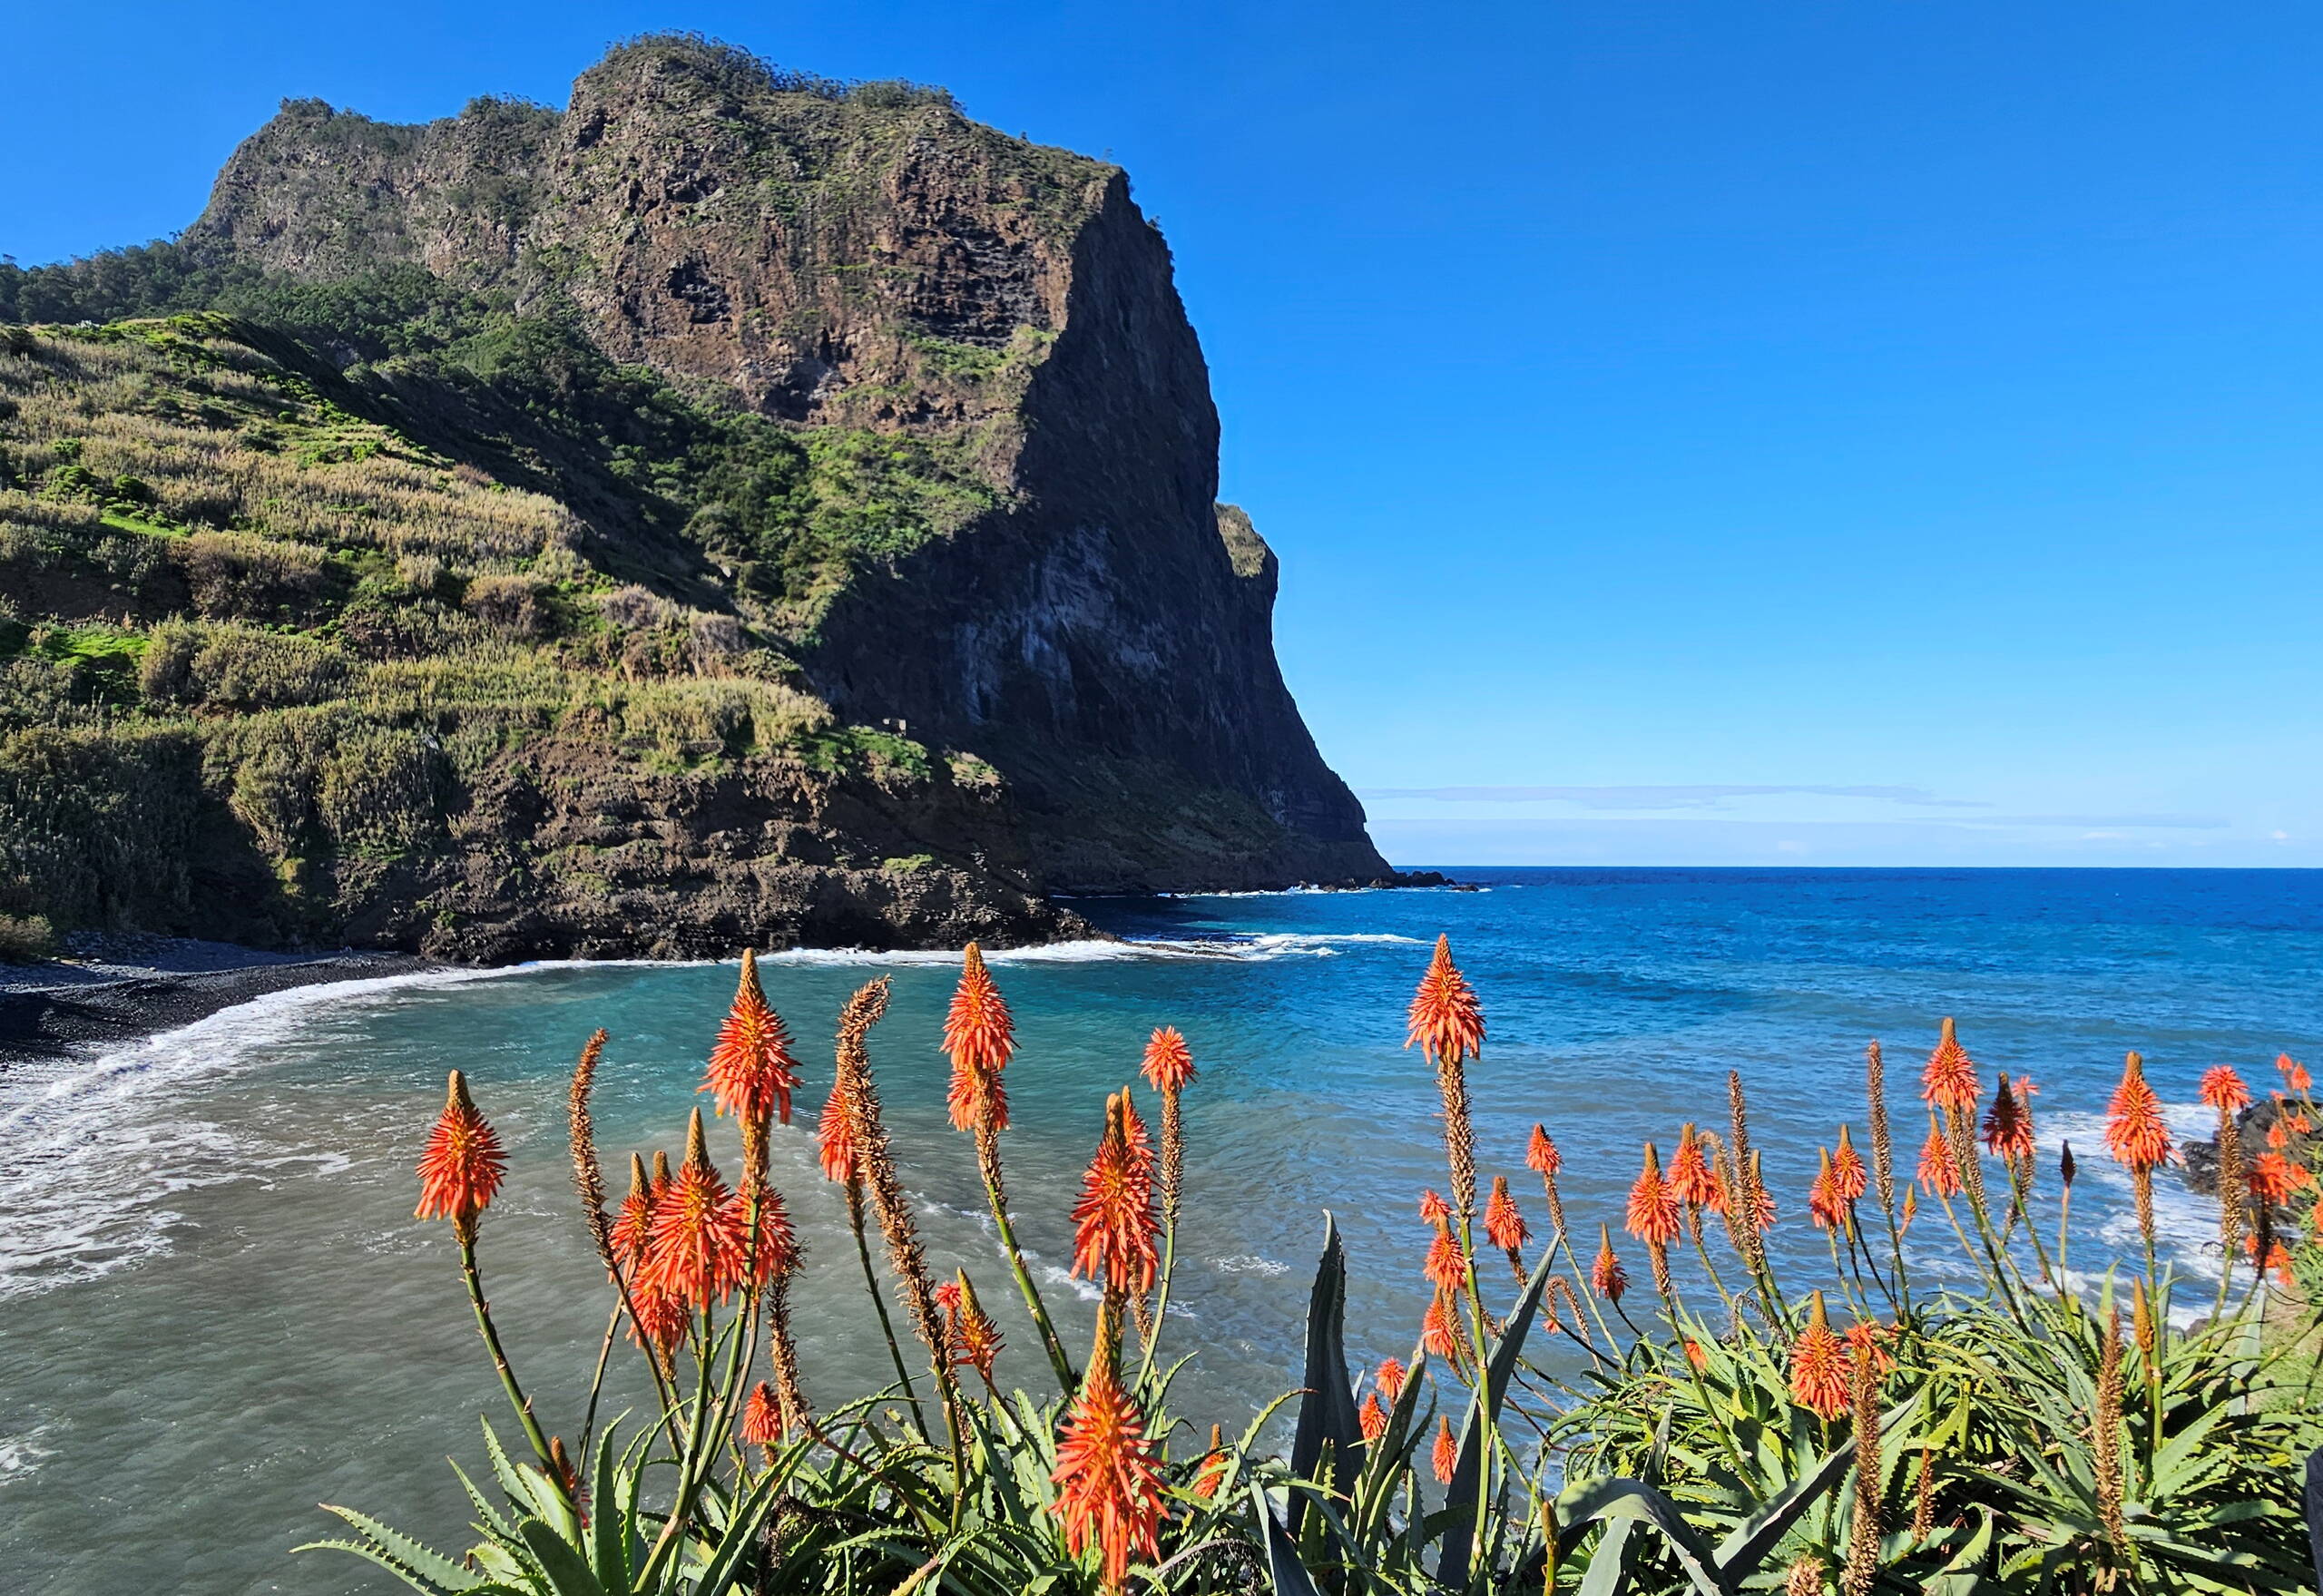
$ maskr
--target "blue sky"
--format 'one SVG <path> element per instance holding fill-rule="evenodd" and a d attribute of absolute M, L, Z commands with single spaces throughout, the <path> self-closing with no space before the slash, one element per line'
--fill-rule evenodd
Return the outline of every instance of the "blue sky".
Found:
<path fill-rule="evenodd" d="M 1170 238 L 1225 418 L 1224 486 L 1284 556 L 1281 657 L 1328 758 L 1364 793 L 1384 849 L 1400 863 L 2323 864 L 2323 537 L 2322 13 L 2285 5 L 1581 3 L 1510 7 L 954 4 L 16 7 L 13 57 L 46 64 L 0 96 L 0 249 L 28 263 L 171 232 L 197 214 L 217 164 L 286 95 L 316 95 L 388 119 L 441 116 L 487 90 L 553 102 L 611 39 L 656 27 L 694 27 L 819 73 L 942 82 L 984 121 L 1120 161 Z"/>

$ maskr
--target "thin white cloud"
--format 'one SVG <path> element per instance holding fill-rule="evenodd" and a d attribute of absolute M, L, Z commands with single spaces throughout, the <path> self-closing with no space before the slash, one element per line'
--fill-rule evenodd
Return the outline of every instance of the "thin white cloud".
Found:
<path fill-rule="evenodd" d="M 1593 809 L 1615 810 L 1720 808 L 1730 798 L 1784 795 L 1807 795 L 1877 800 L 1928 808 L 1990 808 L 1989 803 L 1938 798 L 1924 788 L 1890 785 L 1788 785 L 1699 784 L 1693 785 L 1575 786 L 1453 786 L 1425 788 L 1367 788 L 1357 790 L 1365 798 L 1500 803 L 1570 802 Z"/>

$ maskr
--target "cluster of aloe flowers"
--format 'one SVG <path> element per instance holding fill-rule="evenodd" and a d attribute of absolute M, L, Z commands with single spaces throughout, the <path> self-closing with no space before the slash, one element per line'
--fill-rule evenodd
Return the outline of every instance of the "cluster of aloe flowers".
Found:
<path fill-rule="evenodd" d="M 1555 1139 L 1534 1123 L 1521 1159 L 1541 1183 L 1550 1227 L 1540 1249 L 1505 1174 L 1482 1188 L 1469 1073 L 1486 1036 L 1481 1000 L 1440 938 L 1406 1019 L 1440 1094 L 1448 1195 L 1420 1195 L 1428 1301 L 1411 1353 L 1350 1379 L 1344 1355 L 1345 1256 L 1328 1229 L 1289 1455 L 1258 1450 L 1274 1404 L 1232 1444 L 1220 1425 L 1175 1453 L 1163 1338 L 1181 1204 L 1191 1049 L 1174 1027 L 1153 1031 L 1139 1071 L 1161 1103 L 1158 1147 L 1128 1086 L 1111 1095 L 1072 1217 L 1073 1273 L 1100 1292 L 1090 1352 L 1076 1363 L 1026 1266 L 1008 1206 L 1002 1154 L 1014 1026 L 996 982 L 971 944 L 943 1028 L 951 1124 L 968 1136 L 1025 1334 L 1009 1331 L 965 1269 L 939 1280 L 897 1171 L 868 1047 L 889 997 L 885 976 L 857 990 L 838 1018 L 831 1085 L 816 1126 L 822 1174 L 842 1190 L 856 1256 L 896 1377 L 887 1389 L 818 1415 L 803 1390 L 789 1295 L 807 1258 L 767 1170 L 769 1136 L 789 1119 L 801 1069 L 749 955 L 701 1086 L 740 1132 L 740 1180 L 727 1185 L 697 1109 L 679 1162 L 632 1156 L 626 1198 L 609 1203 L 589 1108 L 605 1035 L 584 1047 L 569 1094 L 573 1180 L 613 1300 L 572 1448 L 534 1415 L 494 1326 L 476 1261 L 479 1220 L 501 1187 L 506 1159 L 457 1072 L 420 1163 L 420 1218 L 450 1220 L 478 1327 L 533 1455 L 513 1463 L 485 1427 L 505 1512 L 469 1486 L 485 1541 L 455 1561 L 346 1508 L 361 1538 L 339 1542 L 424 1591 L 582 1596 L 755 1590 L 1253 1590 L 1282 1596 L 1511 1589 L 1787 1591 L 2239 1589 L 2237 1570 L 2285 1568 L 2282 1506 L 2236 1507 L 2255 1476 L 2215 1444 L 2282 1451 L 2314 1424 L 2250 1416 L 2274 1385 L 2247 1346 L 2265 1272 L 2289 1268 L 2286 1204 L 2314 1186 L 2301 1161 L 2311 1083 L 2288 1058 L 2267 1151 L 2245 1157 L 2236 1128 L 2251 1094 L 2230 1069 L 2210 1070 L 2199 1091 L 2220 1113 L 2222 1277 L 2209 1322 L 2177 1330 L 2153 1237 L 2152 1174 L 2176 1154 L 2158 1096 L 2130 1053 L 2103 1139 L 2131 1180 L 2145 1251 L 2126 1337 L 2110 1272 L 2096 1294 L 2065 1269 L 2074 1157 L 2059 1159 L 2053 1251 L 2042 1231 L 2031 1082 L 2001 1074 L 1991 1096 L 1947 1019 L 1920 1080 L 1929 1130 L 1912 1176 L 1898 1168 L 1878 1044 L 1866 1056 L 1867 1160 L 1842 1124 L 1806 1196 L 1807 1220 L 1829 1241 L 1830 1280 L 1800 1293 L 1779 1278 L 1769 1242 L 1783 1214 L 1751 1139 L 1742 1080 L 1730 1072 L 1723 1134 L 1684 1123 L 1667 1161 L 1649 1141 L 1618 1222 L 1652 1283 L 1648 1325 L 1608 1219 L 1585 1266 L 1572 1243 Z M 597 1419 L 610 1361 L 624 1333 L 641 1353 L 658 1411 L 626 1442 Z M 1961 1245 L 1944 1288 L 1914 1287 L 1923 1192 Z M 999 1384 L 1013 1334 L 1049 1403 Z M 2228 1307 L 2239 1245 L 2256 1261 L 2242 1304 Z M 1525 1351 L 1535 1329 L 1565 1348 L 1554 1366 Z M 1485 1289 L 1504 1260 L 1514 1297 Z"/>

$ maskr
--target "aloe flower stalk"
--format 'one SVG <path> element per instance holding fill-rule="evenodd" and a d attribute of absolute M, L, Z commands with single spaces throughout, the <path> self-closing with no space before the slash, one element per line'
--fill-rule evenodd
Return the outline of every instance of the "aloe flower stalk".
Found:
<path fill-rule="evenodd" d="M 942 1047 L 953 1063 L 947 1102 L 955 1128 L 974 1133 L 980 1174 L 1005 1257 L 1061 1386 L 1070 1392 L 1074 1379 L 1069 1357 L 1024 1264 L 1008 1209 L 997 1136 L 1008 1124 L 1008 1108 L 1001 1074 L 1014 1053 L 1013 1018 L 975 942 L 964 949 L 962 974 L 946 1013 Z"/>
<path fill-rule="evenodd" d="M 501 1384 L 540 1463 L 555 1478 L 553 1451 L 522 1390 L 501 1340 L 483 1290 L 475 1247 L 479 1219 L 497 1193 L 505 1175 L 506 1160 L 497 1135 L 477 1110 L 461 1071 L 449 1072 L 446 1102 L 417 1165 L 422 1194 L 415 1216 L 423 1219 L 443 1218 L 451 1222 L 474 1314 Z"/>

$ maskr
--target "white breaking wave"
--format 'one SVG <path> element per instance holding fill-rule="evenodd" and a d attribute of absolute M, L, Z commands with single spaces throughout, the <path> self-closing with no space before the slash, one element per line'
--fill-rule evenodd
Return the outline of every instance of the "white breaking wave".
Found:
<path fill-rule="evenodd" d="M 267 1176 L 284 1161 L 344 1167 L 335 1153 L 271 1160 L 200 1112 L 199 1087 L 247 1067 L 253 1056 L 294 1041 L 314 1011 L 394 1003 L 406 993 L 566 971 L 629 967 L 711 967 L 734 961 L 620 960 L 536 961 L 498 968 L 432 970 L 304 985 L 265 994 L 185 1025 L 101 1053 L 21 1065 L 0 1076 L 0 1299 L 104 1276 L 169 1249 L 171 1233 L 187 1221 L 168 1201 L 177 1192 Z M 1178 959 L 1261 963 L 1286 957 L 1335 957 L 1341 947 L 1416 941 L 1387 934 L 1345 933 L 1129 941 L 1078 941 L 992 953 L 993 964 L 1022 964 Z M 769 965 L 956 967 L 957 953 L 801 948 L 761 955 Z"/>

